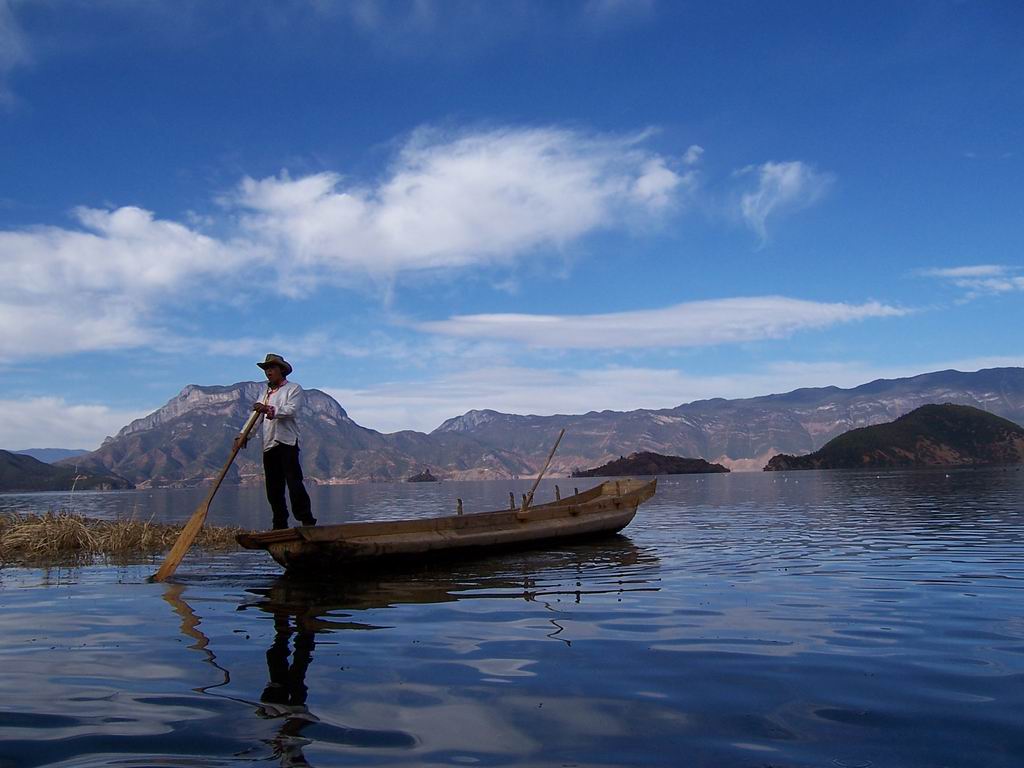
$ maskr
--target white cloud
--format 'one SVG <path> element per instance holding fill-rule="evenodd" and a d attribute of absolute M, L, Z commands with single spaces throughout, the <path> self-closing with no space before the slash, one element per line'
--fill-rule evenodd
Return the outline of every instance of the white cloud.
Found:
<path fill-rule="evenodd" d="M 767 238 L 767 220 L 810 206 L 822 198 L 832 184 L 833 178 L 831 174 L 817 171 L 809 165 L 800 161 L 767 162 L 757 167 L 743 169 L 740 174 L 756 173 L 757 181 L 756 189 L 743 194 L 740 201 L 741 214 L 747 223 L 764 242 Z"/>
<path fill-rule="evenodd" d="M 246 211 L 241 223 L 248 236 L 266 242 L 298 264 L 343 273 L 350 270 L 386 276 L 405 270 L 449 268 L 508 262 L 539 247 L 556 248 L 592 232 L 622 225 L 630 216 L 657 213 L 668 207 L 683 177 L 672 170 L 668 160 L 640 148 L 641 137 L 595 137 L 564 129 L 539 128 L 535 129 L 501 129 L 449 137 L 430 131 L 418 131 L 401 151 L 388 176 L 373 188 L 348 183 L 339 174 L 323 173 L 295 180 L 286 176 L 244 181 L 231 202 Z"/>
<path fill-rule="evenodd" d="M 688 148 L 683 157 L 683 161 L 685 165 L 690 166 L 696 165 L 700 162 L 704 152 L 704 148 L 695 144 Z"/>
<path fill-rule="evenodd" d="M 10 331 L 0 338 L 0 353 L 36 356 L 136 346 L 167 335 L 158 331 L 160 309 L 181 299 L 187 286 L 213 287 L 251 264 L 266 262 L 277 278 L 261 288 L 295 294 L 315 286 L 322 279 L 353 282 L 368 276 L 386 280 L 403 271 L 466 267 L 511 262 L 541 247 L 557 248 L 599 229 L 624 225 L 631 216 L 658 215 L 671 205 L 675 188 L 684 182 L 665 159 L 640 147 L 644 136 L 598 137 L 553 129 L 502 129 L 445 137 L 430 131 L 417 132 L 398 155 L 388 174 L 376 186 L 358 186 L 333 173 L 243 180 L 235 192 L 225 198 L 227 236 L 220 240 L 179 222 L 159 219 L 151 212 L 130 206 L 109 210 L 78 208 L 74 213 L 79 228 L 44 227 L 0 233 L 0 262 L 6 278 L 0 289 L 0 315 Z"/>
<path fill-rule="evenodd" d="M 455 343 L 444 344 L 445 340 L 420 344 L 403 341 L 377 330 L 341 339 L 327 331 L 320 330 L 298 335 L 273 334 L 268 336 L 254 336 L 214 339 L 204 337 L 176 339 L 170 348 L 186 353 L 190 350 L 202 350 L 208 355 L 221 358 L 260 358 L 269 351 L 286 350 L 289 361 L 298 368 L 303 368 L 306 361 L 334 360 L 338 358 L 371 359 L 378 361 L 400 361 L 411 366 L 419 362 L 425 363 L 439 355 L 447 357 L 463 357 L 453 347 Z"/>
<path fill-rule="evenodd" d="M 1004 275 L 1009 271 L 1008 267 L 1000 265 L 973 265 L 948 268 L 936 268 L 923 270 L 922 275 L 953 279 L 996 277 Z"/>
<path fill-rule="evenodd" d="M 541 252 L 555 252 L 596 232 L 659 220 L 693 200 L 700 148 L 693 144 L 682 158 L 670 158 L 644 148 L 648 133 L 606 137 L 564 128 L 504 128 L 447 134 L 425 129 L 413 133 L 378 182 L 360 184 L 330 171 L 293 179 L 287 173 L 263 179 L 247 178 L 219 201 L 224 209 L 219 217 L 185 216 L 188 224 L 161 218 L 135 205 L 111 209 L 79 208 L 73 212 L 77 226 L 0 231 L 0 265 L 6 278 L 0 286 L 0 316 L 9 332 L 0 337 L 0 353 L 38 356 L 173 343 L 174 327 L 167 310 L 192 298 L 191 291 L 225 292 L 256 265 L 268 276 L 247 290 L 301 295 L 323 284 L 391 286 L 402 273 L 446 275 L 448 271 L 512 264 Z M 655 346 L 687 345 L 783 335 L 801 327 L 820 327 L 852 315 L 891 314 L 895 309 L 877 306 L 820 305 L 777 298 L 764 299 L 776 305 L 753 314 L 766 329 L 756 333 L 737 327 L 713 332 L 694 315 L 677 308 L 606 318 L 610 321 L 654 321 Z M 747 205 L 760 225 L 776 211 L 810 199 L 824 178 L 797 162 L 761 166 L 761 196 Z M 490 319 L 481 316 L 448 320 L 439 332 L 475 336 L 468 326 L 485 327 Z M 576 324 L 601 325 L 601 315 L 585 320 L 549 317 L 548 330 L 574 330 Z M 535 320 L 514 316 L 498 318 L 508 329 L 537 327 Z M 710 301 L 693 309 L 712 312 L 722 304 Z M 697 331 L 666 327 L 679 322 L 690 323 Z M 520 338 L 524 331 L 506 330 L 499 337 Z M 766 315 L 784 317 L 777 323 L 762 323 Z M 223 233 L 216 237 L 203 233 L 202 225 Z M 749 308 L 754 299 L 724 308 Z"/>
<path fill-rule="evenodd" d="M 13 104 L 14 97 L 9 88 L 7 81 L 10 74 L 17 67 L 27 64 L 31 59 L 30 49 L 28 40 L 15 17 L 9 0 L 0 0 L 0 106 Z"/>
<path fill-rule="evenodd" d="M 43 357 L 74 352 L 120 349 L 140 346 L 149 343 L 154 337 L 154 333 L 143 325 L 141 310 L 129 302 L 121 302 L 114 298 L 90 295 L 81 297 L 65 297 L 42 303 L 0 304 L 0 323 L 8 331 L 0 336 L 0 353 L 23 358 Z"/>
<path fill-rule="evenodd" d="M 31 448 L 82 448 L 90 450 L 97 448 L 105 437 L 112 435 L 133 420 L 146 415 L 149 411 L 115 409 L 102 405 L 69 403 L 64 398 L 48 397 L 3 401 L 4 425 L 0 447 L 7 450 L 21 450 Z"/>
<path fill-rule="evenodd" d="M 241 248 L 229 246 L 174 222 L 158 220 L 149 212 L 131 206 L 110 210 L 79 208 L 74 213 L 82 229 L 50 227 L 0 232 L 0 262 L 5 276 L 0 285 L 0 320 L 7 331 L 0 336 L 0 353 L 25 356 L 41 356 L 71 352 L 136 346 L 147 342 L 155 335 L 147 321 L 158 304 L 201 275 L 227 274 L 246 258 Z"/>
<path fill-rule="evenodd" d="M 1024 290 L 1024 275 L 1020 274 L 1020 268 L 1001 265 L 972 265 L 947 268 L 938 268 L 922 270 L 920 274 L 941 279 L 965 291 L 964 300 L 971 300 L 987 295 L 1000 294 Z"/>
<path fill-rule="evenodd" d="M 801 330 L 814 329 L 875 317 L 891 317 L 906 314 L 907 310 L 875 302 L 861 304 L 823 303 L 778 296 L 764 296 L 691 302 L 658 309 L 587 315 L 484 314 L 455 316 L 445 320 L 419 323 L 416 327 L 427 332 L 464 338 L 513 341 L 534 347 L 568 349 L 697 347 L 786 337 Z"/>
<path fill-rule="evenodd" d="M 689 178 L 689 174 L 685 177 L 681 176 L 666 166 L 665 158 L 653 158 L 644 164 L 642 174 L 633 182 L 632 196 L 635 201 L 642 205 L 647 205 L 655 209 L 666 207 L 673 202 L 673 196 L 685 178 Z"/>

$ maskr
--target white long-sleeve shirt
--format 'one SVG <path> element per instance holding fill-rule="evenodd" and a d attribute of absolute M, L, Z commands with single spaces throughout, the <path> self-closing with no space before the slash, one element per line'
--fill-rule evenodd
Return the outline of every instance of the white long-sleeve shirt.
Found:
<path fill-rule="evenodd" d="M 273 410 L 264 416 L 262 429 L 263 433 L 263 450 L 266 451 L 278 444 L 298 445 L 299 431 L 296 417 L 304 396 L 301 387 L 296 383 L 286 380 L 277 390 L 269 390 L 263 402 Z"/>

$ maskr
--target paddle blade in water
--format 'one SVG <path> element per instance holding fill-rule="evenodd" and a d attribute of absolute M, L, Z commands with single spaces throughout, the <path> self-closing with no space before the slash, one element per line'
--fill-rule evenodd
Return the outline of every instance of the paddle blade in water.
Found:
<path fill-rule="evenodd" d="M 150 577 L 150 581 L 162 582 L 173 574 L 196 538 L 204 523 L 214 496 L 222 483 L 240 448 L 237 442 L 233 447 L 229 457 L 219 473 L 204 502 L 198 507 L 184 527 L 178 539 L 173 546 L 164 562 L 156 573 Z M 250 415 L 239 437 L 243 444 L 248 438 L 249 434 L 261 417 L 260 413 L 254 411 Z"/>
<path fill-rule="evenodd" d="M 184 527 L 177 540 L 158 570 L 150 579 L 151 581 L 162 582 L 173 574 L 189 549 L 202 528 L 208 513 L 210 500 L 208 498 L 198 507 Z"/>

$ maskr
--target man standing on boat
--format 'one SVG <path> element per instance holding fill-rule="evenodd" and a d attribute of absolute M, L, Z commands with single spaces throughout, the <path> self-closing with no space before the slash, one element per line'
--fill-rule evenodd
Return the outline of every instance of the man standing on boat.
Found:
<path fill-rule="evenodd" d="M 273 512 L 273 529 L 288 528 L 288 509 L 285 498 L 286 485 L 291 503 L 291 514 L 303 525 L 315 525 L 316 521 L 311 512 L 311 502 L 303 483 L 303 475 L 299 460 L 299 433 L 296 417 L 303 398 L 302 387 L 286 378 L 294 369 L 283 357 L 269 353 L 263 362 L 256 364 L 264 370 L 268 383 L 268 390 L 262 401 L 253 404 L 252 409 L 263 415 L 263 458 L 267 497 Z M 234 439 L 237 447 L 244 448 L 247 442 L 239 436 Z"/>

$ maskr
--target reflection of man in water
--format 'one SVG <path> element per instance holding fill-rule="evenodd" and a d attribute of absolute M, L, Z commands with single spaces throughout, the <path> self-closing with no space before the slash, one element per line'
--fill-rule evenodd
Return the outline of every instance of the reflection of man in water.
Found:
<path fill-rule="evenodd" d="M 286 718 L 277 736 L 272 743 L 275 755 L 281 758 L 281 766 L 307 766 L 308 762 L 302 752 L 302 747 L 311 742 L 301 736 L 302 729 L 319 720 L 306 707 L 307 688 L 305 678 L 315 645 L 313 632 L 303 628 L 298 618 L 295 629 L 294 658 L 289 665 L 289 641 L 293 631 L 288 614 L 274 613 L 275 639 L 266 654 L 268 670 L 270 679 L 259 699 L 263 705 L 256 711 L 259 716 L 267 718 Z"/>

